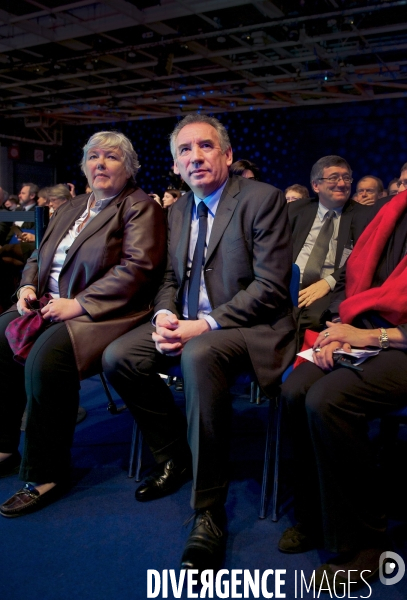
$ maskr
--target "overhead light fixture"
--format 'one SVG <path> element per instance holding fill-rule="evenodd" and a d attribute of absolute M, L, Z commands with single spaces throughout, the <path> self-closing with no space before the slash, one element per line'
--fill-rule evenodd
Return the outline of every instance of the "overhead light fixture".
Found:
<path fill-rule="evenodd" d="M 224 43 L 226 42 L 226 38 L 224 36 L 220 36 L 217 38 L 217 42 L 220 43 Z"/>

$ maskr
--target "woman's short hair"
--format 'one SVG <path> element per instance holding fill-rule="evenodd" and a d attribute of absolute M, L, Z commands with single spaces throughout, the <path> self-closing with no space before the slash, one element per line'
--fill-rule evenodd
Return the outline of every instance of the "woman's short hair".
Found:
<path fill-rule="evenodd" d="M 48 201 L 49 191 L 51 188 L 48 186 L 43 188 L 38 191 L 38 198 L 44 198 Z"/>
<path fill-rule="evenodd" d="M 64 200 L 64 201 L 72 199 L 72 196 L 68 187 L 64 184 L 58 184 L 54 186 L 52 186 L 47 188 L 47 197 L 48 199 L 53 198 Z"/>
<path fill-rule="evenodd" d="M 179 199 L 181 196 L 181 192 L 172 188 L 169 188 L 165 190 L 164 194 L 167 193 L 171 195 L 172 195 L 175 200 Z"/>
<path fill-rule="evenodd" d="M 89 151 L 92 148 L 98 147 L 104 150 L 113 149 L 119 149 L 123 155 L 123 163 L 127 174 L 129 178 L 131 177 L 135 178 L 140 166 L 137 154 L 130 140 L 122 133 L 114 131 L 102 131 L 96 133 L 91 136 L 83 148 L 83 155 L 81 163 L 82 171 L 85 173 L 86 158 Z"/>
<path fill-rule="evenodd" d="M 219 139 L 221 150 L 223 154 L 231 147 L 231 145 L 227 130 L 221 122 L 217 119 L 204 114 L 193 113 L 188 115 L 179 121 L 170 135 L 170 147 L 173 158 L 176 159 L 176 139 L 182 128 L 190 124 L 197 123 L 205 123 L 212 126 L 217 132 Z"/>
<path fill-rule="evenodd" d="M 234 162 L 229 168 L 229 174 L 242 175 L 244 171 L 248 170 L 252 171 L 254 176 L 255 180 L 260 181 L 260 170 L 258 166 L 250 160 L 245 159 L 241 159 Z"/>

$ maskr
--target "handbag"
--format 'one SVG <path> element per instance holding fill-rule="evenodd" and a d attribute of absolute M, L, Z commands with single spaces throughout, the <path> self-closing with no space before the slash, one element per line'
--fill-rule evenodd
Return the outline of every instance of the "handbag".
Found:
<path fill-rule="evenodd" d="M 31 349 L 37 339 L 52 323 L 44 319 L 41 313 L 41 309 L 48 304 L 52 297 L 50 293 L 45 293 L 39 300 L 31 301 L 27 301 L 27 306 L 31 309 L 29 313 L 18 317 L 9 323 L 5 331 L 6 338 L 13 353 L 13 357 L 19 364 L 24 365 Z"/>

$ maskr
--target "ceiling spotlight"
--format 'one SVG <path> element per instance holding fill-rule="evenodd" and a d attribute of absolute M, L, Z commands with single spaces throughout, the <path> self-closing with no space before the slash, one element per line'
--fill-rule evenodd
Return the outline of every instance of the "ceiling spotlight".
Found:
<path fill-rule="evenodd" d="M 88 61 L 84 63 L 85 69 L 88 70 L 93 70 L 93 66 L 92 62 Z"/>
<path fill-rule="evenodd" d="M 134 58 L 136 57 L 136 53 L 132 51 L 128 52 L 128 57 L 133 58 Z"/>
<path fill-rule="evenodd" d="M 220 36 L 217 38 L 217 42 L 220 43 L 224 43 L 226 42 L 226 38 L 224 36 Z"/>

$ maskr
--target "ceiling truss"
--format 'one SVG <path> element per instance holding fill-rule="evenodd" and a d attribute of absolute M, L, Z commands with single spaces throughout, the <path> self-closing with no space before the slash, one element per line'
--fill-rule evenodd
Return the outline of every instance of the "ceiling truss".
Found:
<path fill-rule="evenodd" d="M 407 97 L 407 0 L 392 1 L 292 0 L 279 1 L 259 0 L 160 0 L 111 0 L 67 2 L 60 0 L 2 0 L 0 12 L 0 119 L 19 119 L 45 144 L 59 143 L 61 126 L 167 117 L 186 114 L 192 110 L 207 113 L 328 104 L 390 98 Z"/>

